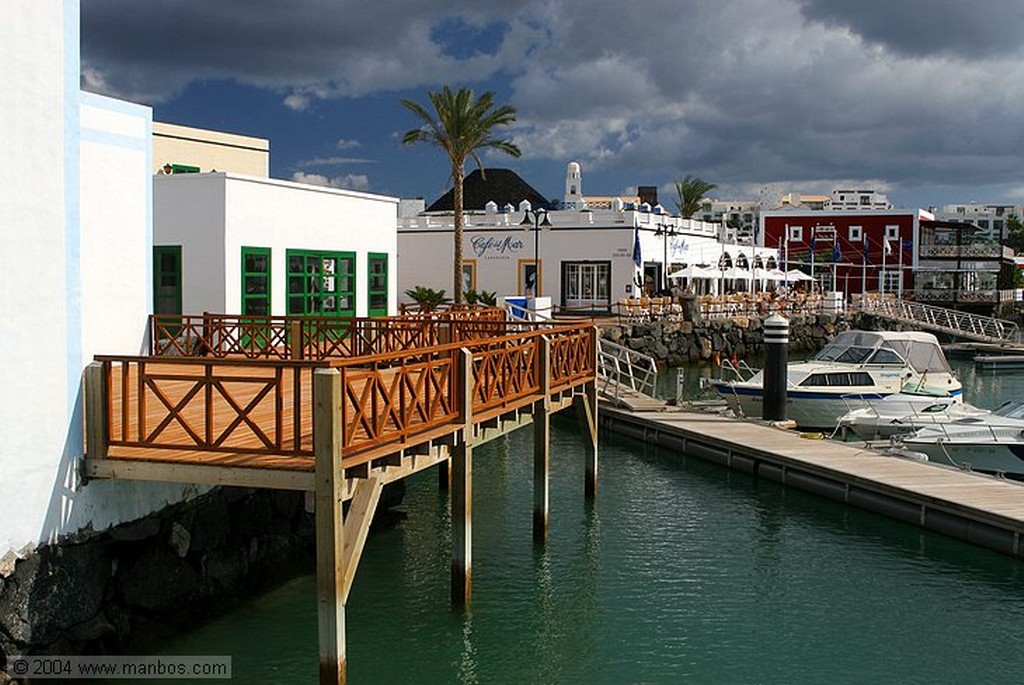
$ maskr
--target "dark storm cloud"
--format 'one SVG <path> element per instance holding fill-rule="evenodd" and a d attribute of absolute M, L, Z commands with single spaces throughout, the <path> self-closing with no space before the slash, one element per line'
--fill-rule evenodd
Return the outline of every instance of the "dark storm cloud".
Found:
<path fill-rule="evenodd" d="M 897 54 L 920 56 L 949 55 L 972 59 L 1011 54 L 1021 54 L 1022 40 L 1020 27 L 1024 18 L 1024 4 L 1009 0 L 799 0 L 803 14 L 811 21 L 821 22 L 829 26 L 846 28 L 869 43 L 878 44 Z"/>
<path fill-rule="evenodd" d="M 501 65 L 501 56 L 484 52 L 457 60 L 444 36 L 434 32 L 435 25 L 446 20 L 451 28 L 501 34 L 492 24 L 519 7 L 517 0 L 430 3 L 390 0 L 332 0 L 223 2 L 219 0 L 175 0 L 171 2 L 140 2 L 136 0 L 82 0 L 82 48 L 83 74 L 88 88 L 117 95 L 157 102 L 180 91 L 190 80 L 232 78 L 245 83 L 284 90 L 297 90 L 313 97 L 338 97 L 417 85 L 425 78 L 484 78 Z"/>
<path fill-rule="evenodd" d="M 887 179 L 893 184 L 1019 184 L 1019 151 L 1024 148 L 1024 53 L 1016 33 L 1024 18 L 1024 2 L 987 0 L 651 0 L 639 4 L 610 0 L 487 0 L 277 1 L 177 0 L 157 3 L 132 0 L 82 0 L 83 78 L 88 88 L 149 103 L 169 98 L 196 79 L 230 79 L 279 92 L 284 105 L 300 110 L 319 99 L 350 99 L 356 108 L 362 95 L 458 82 L 497 90 L 519 110 L 514 135 L 527 160 L 577 161 L 605 176 L 652 182 L 694 172 L 730 188 L 779 181 L 795 184 L 828 180 Z"/>

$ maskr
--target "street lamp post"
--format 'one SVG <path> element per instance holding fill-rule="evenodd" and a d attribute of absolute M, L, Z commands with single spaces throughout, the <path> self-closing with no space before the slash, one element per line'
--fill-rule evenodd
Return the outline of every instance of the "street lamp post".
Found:
<path fill-rule="evenodd" d="M 539 208 L 535 210 L 526 208 L 523 220 L 520 223 L 521 226 L 528 227 L 532 225 L 534 237 L 534 279 L 533 298 L 540 297 L 540 285 L 541 279 L 539 259 L 539 230 L 541 227 L 550 228 L 552 225 L 548 217 L 548 210 L 543 208 Z"/>
<path fill-rule="evenodd" d="M 668 276 L 669 268 L 667 258 L 667 245 L 668 237 L 677 235 L 673 224 L 666 224 L 658 223 L 656 226 L 656 235 L 663 236 L 663 252 L 662 275 L 662 281 L 663 291 L 669 289 Z"/>

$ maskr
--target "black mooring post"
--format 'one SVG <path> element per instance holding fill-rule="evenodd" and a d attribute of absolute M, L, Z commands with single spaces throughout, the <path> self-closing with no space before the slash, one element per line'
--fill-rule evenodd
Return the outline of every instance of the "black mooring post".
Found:
<path fill-rule="evenodd" d="M 783 421 L 787 420 L 787 376 L 789 333 L 789 321 L 776 313 L 769 317 L 764 323 L 765 363 L 763 381 L 763 397 L 762 416 L 763 420 Z"/>

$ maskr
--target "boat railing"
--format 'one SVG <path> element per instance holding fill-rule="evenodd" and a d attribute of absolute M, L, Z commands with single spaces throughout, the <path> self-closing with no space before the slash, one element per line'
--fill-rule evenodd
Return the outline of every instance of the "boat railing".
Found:
<path fill-rule="evenodd" d="M 720 373 L 721 380 L 734 380 L 744 382 L 749 380 L 760 371 L 750 366 L 745 360 L 739 359 L 726 359 L 721 362 L 720 366 L 721 374 Z M 731 377 L 725 377 L 727 373 Z"/>

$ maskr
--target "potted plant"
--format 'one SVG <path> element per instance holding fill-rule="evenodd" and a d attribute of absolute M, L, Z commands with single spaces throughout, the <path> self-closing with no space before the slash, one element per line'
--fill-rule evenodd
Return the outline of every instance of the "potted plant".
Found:
<path fill-rule="evenodd" d="M 433 311 L 442 304 L 448 303 L 452 300 L 445 295 L 446 291 L 442 289 L 438 291 L 422 286 L 415 286 L 417 287 L 405 291 L 405 295 L 417 303 L 421 311 L 425 312 L 429 312 Z"/>

